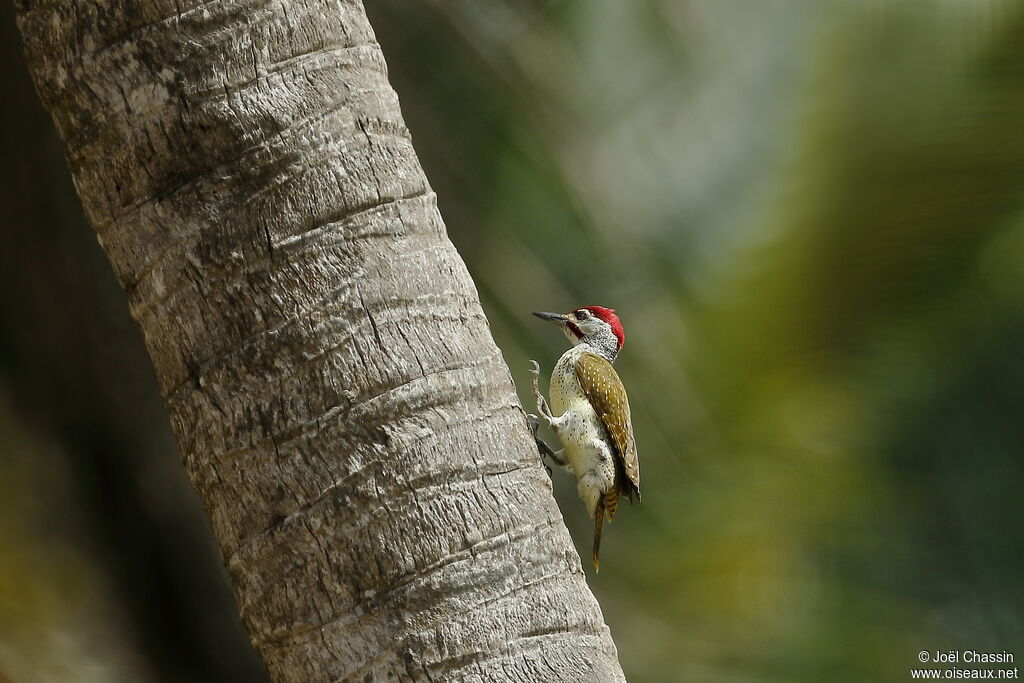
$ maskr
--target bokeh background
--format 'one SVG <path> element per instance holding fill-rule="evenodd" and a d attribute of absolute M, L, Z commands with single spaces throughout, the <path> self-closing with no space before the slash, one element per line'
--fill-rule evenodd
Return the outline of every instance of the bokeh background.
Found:
<path fill-rule="evenodd" d="M 644 504 L 624 509 L 606 533 L 601 574 L 591 579 L 632 681 L 904 681 L 923 648 L 1024 652 L 1024 6 L 1014 0 L 857 1 L 745 0 L 366 0 L 405 113 L 452 236 L 476 280 L 499 344 L 527 402 L 528 358 L 550 370 L 565 341 L 527 312 L 601 303 L 618 309 L 628 338 L 617 366 L 630 392 L 643 469 Z M 265 677 L 245 641 L 199 504 L 185 480 L 141 341 L 116 282 L 77 204 L 58 142 L 23 67 L 9 2 L 0 7 L 4 148 L 0 170 L 0 493 L 0 681 L 263 681 Z M 555 489 L 578 547 L 587 555 L 591 530 L 569 476 L 555 472 Z"/>

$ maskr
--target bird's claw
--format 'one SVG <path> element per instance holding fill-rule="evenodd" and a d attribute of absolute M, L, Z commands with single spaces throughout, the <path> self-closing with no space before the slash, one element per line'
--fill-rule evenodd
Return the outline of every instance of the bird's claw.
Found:
<path fill-rule="evenodd" d="M 533 376 L 532 381 L 532 388 L 534 396 L 537 402 L 538 411 L 543 415 L 545 419 L 550 421 L 551 418 L 550 411 L 544 398 L 540 391 L 539 385 L 540 367 L 539 363 L 535 360 L 530 360 L 531 367 L 530 372 Z"/>
<path fill-rule="evenodd" d="M 529 425 L 534 437 L 537 448 L 541 457 L 541 461 L 550 478 L 552 474 L 552 469 L 547 462 L 547 458 L 557 459 L 549 445 L 541 439 L 537 434 L 540 424 L 540 420 L 538 416 L 533 414 L 528 414 L 527 417 Z"/>

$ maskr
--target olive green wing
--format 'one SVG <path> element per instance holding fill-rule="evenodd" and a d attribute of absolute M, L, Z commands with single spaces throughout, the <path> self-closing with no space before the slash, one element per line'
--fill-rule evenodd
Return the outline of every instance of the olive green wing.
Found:
<path fill-rule="evenodd" d="M 577 378 L 584 393 L 604 424 L 616 447 L 617 466 L 622 472 L 621 491 L 631 499 L 634 493 L 639 501 L 640 493 L 640 483 L 639 464 L 627 396 L 621 380 L 608 360 L 595 354 L 583 353 L 576 366 Z"/>

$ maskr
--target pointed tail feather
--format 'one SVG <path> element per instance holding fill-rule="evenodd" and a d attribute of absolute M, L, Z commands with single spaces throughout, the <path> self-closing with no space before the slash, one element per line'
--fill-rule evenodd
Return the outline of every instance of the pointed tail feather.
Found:
<path fill-rule="evenodd" d="M 592 556 L 595 572 L 599 572 L 599 558 L 601 538 L 605 514 L 604 505 L 604 501 L 600 499 L 595 510 L 594 520 L 595 524 Z"/>

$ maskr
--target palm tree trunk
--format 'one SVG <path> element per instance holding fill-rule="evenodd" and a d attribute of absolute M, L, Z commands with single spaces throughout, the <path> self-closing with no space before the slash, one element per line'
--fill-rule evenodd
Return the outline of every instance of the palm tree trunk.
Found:
<path fill-rule="evenodd" d="M 275 681 L 459 678 L 534 680 L 621 680 L 612 641 L 574 552 L 469 275 L 449 240 L 403 122 L 379 47 L 358 0 L 134 0 L 16 0 L 30 71 L 63 139 L 77 190 L 144 334 L 187 470 L 210 516 L 250 636 Z"/>

